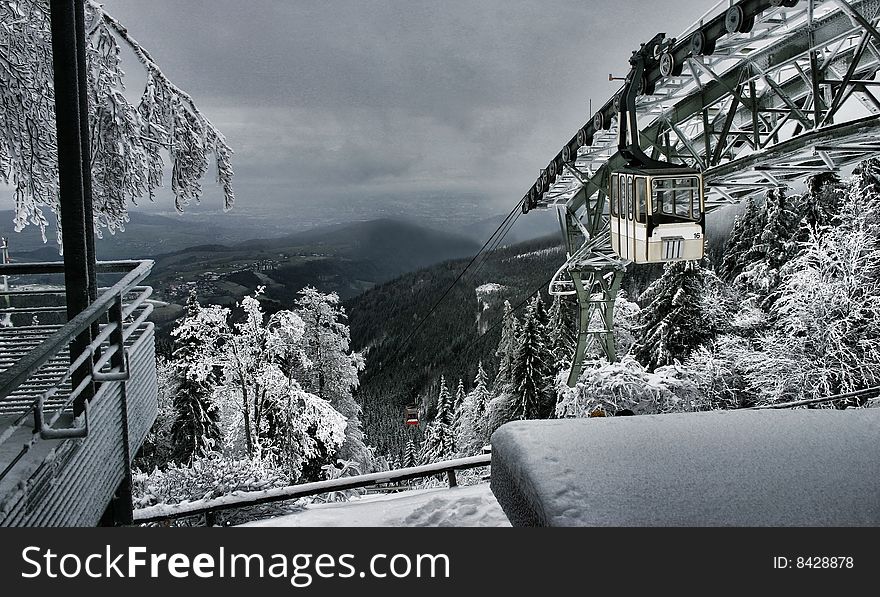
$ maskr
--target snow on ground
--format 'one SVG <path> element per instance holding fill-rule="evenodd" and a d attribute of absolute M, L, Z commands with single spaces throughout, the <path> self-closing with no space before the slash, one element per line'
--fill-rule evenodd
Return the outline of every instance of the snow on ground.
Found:
<path fill-rule="evenodd" d="M 389 494 L 378 494 L 367 496 L 347 502 L 308 505 L 301 512 L 244 524 L 240 526 L 269 527 L 501 527 L 511 526 L 491 491 L 488 482 L 464 487 L 415 490 Z"/>

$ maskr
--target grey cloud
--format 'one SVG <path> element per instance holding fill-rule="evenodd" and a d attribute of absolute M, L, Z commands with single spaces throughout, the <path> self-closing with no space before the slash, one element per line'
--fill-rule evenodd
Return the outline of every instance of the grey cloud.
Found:
<path fill-rule="evenodd" d="M 463 208 L 471 209 L 474 195 L 484 197 L 483 214 L 505 211 L 516 202 L 552 154 L 589 118 L 588 101 L 603 102 L 617 87 L 606 79 L 609 72 L 624 74 L 630 51 L 660 30 L 674 35 L 710 7 L 714 0 L 645 1 L 539 0 L 326 0 L 321 2 L 265 0 L 104 0 L 105 8 L 126 24 L 130 33 L 148 48 L 172 80 L 191 93 L 209 117 L 222 128 L 235 151 L 237 211 L 256 204 L 288 206 L 321 194 L 326 204 L 348 204 L 386 193 L 459 193 Z M 128 71 L 139 69 L 129 60 Z"/>

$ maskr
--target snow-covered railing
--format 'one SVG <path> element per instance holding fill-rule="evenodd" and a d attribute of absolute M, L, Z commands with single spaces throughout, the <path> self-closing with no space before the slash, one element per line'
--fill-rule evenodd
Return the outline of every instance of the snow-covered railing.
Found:
<path fill-rule="evenodd" d="M 426 465 L 297 485 L 251 492 L 235 492 L 229 495 L 216 498 L 168 505 L 156 505 L 135 510 L 133 514 L 133 523 L 140 524 L 198 515 L 204 515 L 208 526 L 213 524 L 215 513 L 219 511 L 294 499 L 344 490 L 361 488 L 422 478 L 446 473 L 450 488 L 457 485 L 455 470 L 465 470 L 490 465 L 492 454 L 482 454 L 477 456 L 439 462 Z"/>

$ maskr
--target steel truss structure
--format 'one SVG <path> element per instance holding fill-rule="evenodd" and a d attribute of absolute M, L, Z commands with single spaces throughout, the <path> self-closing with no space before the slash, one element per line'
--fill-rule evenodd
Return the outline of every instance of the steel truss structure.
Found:
<path fill-rule="evenodd" d="M 668 39 L 639 84 L 641 93 L 637 101 L 641 143 L 651 157 L 699 168 L 705 176 L 707 212 L 823 172 L 832 172 L 880 153 L 880 101 L 876 76 L 880 66 L 880 34 L 876 26 L 880 11 L 880 0 L 727 0 L 720 2 L 676 39 Z M 594 351 L 614 361 L 613 305 L 628 263 L 612 252 L 607 204 L 609 174 L 625 163 L 618 151 L 617 123 L 618 95 L 608 100 L 547 165 L 523 199 L 523 212 L 538 208 L 557 208 L 568 258 L 551 284 L 551 293 L 576 295 L 579 307 L 579 334 L 569 385 L 576 383 L 586 355 Z"/>

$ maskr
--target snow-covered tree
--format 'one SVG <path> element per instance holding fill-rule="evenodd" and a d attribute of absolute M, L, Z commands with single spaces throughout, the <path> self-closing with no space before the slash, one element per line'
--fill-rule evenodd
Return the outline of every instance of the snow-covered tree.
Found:
<path fill-rule="evenodd" d="M 639 313 L 640 337 L 633 349 L 633 354 L 649 371 L 685 358 L 691 350 L 698 346 L 710 336 L 703 308 L 703 294 L 707 285 L 707 280 L 712 274 L 703 261 L 679 261 L 668 263 L 664 268 L 663 274 L 648 287 L 641 297 L 644 307 Z"/>
<path fill-rule="evenodd" d="M 506 299 L 504 303 L 503 322 L 500 340 L 495 354 L 498 359 L 498 371 L 494 381 L 493 388 L 496 394 L 502 392 L 510 382 L 511 378 L 512 365 L 517 345 L 517 339 L 519 327 L 519 323 L 513 312 L 511 304 Z"/>
<path fill-rule="evenodd" d="M 807 191 L 801 199 L 802 204 L 803 222 L 804 227 L 809 230 L 822 230 L 835 225 L 839 222 L 838 217 L 846 197 L 846 190 L 836 173 L 822 173 L 807 178 Z M 805 236 L 800 240 L 806 240 Z"/>
<path fill-rule="evenodd" d="M 474 387 L 464 398 L 461 411 L 460 424 L 456 438 L 456 445 L 460 454 L 465 455 L 474 455 L 488 442 L 486 419 L 488 406 L 491 396 L 488 387 L 487 376 L 480 361 L 474 383 Z"/>
<path fill-rule="evenodd" d="M 788 197 L 782 189 L 775 189 L 768 192 L 764 205 L 765 211 L 764 226 L 755 245 L 746 253 L 742 271 L 735 278 L 736 285 L 748 292 L 755 294 L 765 299 L 768 305 L 772 304 L 775 292 L 781 280 L 781 271 L 783 266 L 796 255 L 798 248 L 797 237 L 801 219 L 800 211 L 796 201 Z"/>
<path fill-rule="evenodd" d="M 267 318 L 258 300 L 262 292 L 261 288 L 238 304 L 243 316 L 233 325 L 229 324 L 229 310 L 218 307 L 201 307 L 194 299 L 190 301 L 187 314 L 173 334 L 179 347 L 175 354 L 175 362 L 186 374 L 186 378 L 204 384 L 212 379 L 217 387 L 208 396 L 219 405 L 223 452 L 230 457 L 271 461 L 274 466 L 286 473 L 290 481 L 320 479 L 325 464 L 334 462 L 346 437 L 347 419 L 326 400 L 306 391 L 294 376 L 292 367 L 307 368 L 311 365 L 305 350 L 305 324 L 296 312 L 281 310 Z M 187 395 L 179 392 L 177 400 L 182 402 Z M 211 446 L 220 449 L 215 440 Z M 188 445 L 175 439 L 182 446 Z"/>
<path fill-rule="evenodd" d="M 575 387 L 571 388 L 561 383 L 555 415 L 560 418 L 570 417 L 613 416 L 620 411 L 626 409 L 638 414 L 654 414 L 666 412 L 682 412 L 705 409 L 701 396 L 695 383 L 686 376 L 683 368 L 663 367 L 654 372 L 649 372 L 630 356 L 624 356 L 619 362 L 611 363 L 600 361 L 597 365 L 584 368 Z"/>
<path fill-rule="evenodd" d="M 243 319 L 226 331 L 223 344 L 225 372 L 228 390 L 233 394 L 228 397 L 238 402 L 242 416 L 244 441 L 248 455 L 252 457 L 261 450 L 261 438 L 281 436 L 268 426 L 279 419 L 276 412 L 287 400 L 291 385 L 291 377 L 283 373 L 278 362 L 289 355 L 289 350 L 303 338 L 305 325 L 300 317 L 288 311 L 279 311 L 267 319 L 258 300 L 264 289 L 258 288 L 254 295 L 243 298 L 239 305 L 244 314 Z M 301 356 L 300 363 L 307 363 L 307 357 Z"/>
<path fill-rule="evenodd" d="M 541 324 L 541 306 L 540 299 L 536 299 L 531 302 L 520 330 L 517 348 L 511 370 L 510 397 L 510 408 L 513 419 L 530 419 L 549 418 L 553 413 L 555 398 L 551 386 L 553 373 L 551 357 L 544 339 L 544 330 Z"/>
<path fill-rule="evenodd" d="M 95 0 L 85 0 L 85 25 L 92 187 L 96 229 L 122 230 L 128 219 L 126 202 L 152 196 L 163 182 L 164 154 L 169 158 L 172 174 L 171 187 L 178 211 L 201 196 L 201 180 L 212 157 L 217 166 L 217 180 L 223 189 L 225 209 L 233 206 L 231 150 L 220 131 L 201 112 L 191 97 L 170 81 L 143 46 Z M 48 220 L 44 209 L 58 215 L 58 155 L 55 120 L 55 105 L 49 0 L 0 0 L 0 48 L 0 100 L 4 106 L 0 129 L 0 181 L 15 187 L 15 228 L 19 231 L 29 224 L 39 226 L 44 235 Z M 122 50 L 128 49 L 144 69 L 145 88 L 136 105 L 129 102 L 123 92 Z"/>
<path fill-rule="evenodd" d="M 720 269 L 720 274 L 725 280 L 732 281 L 739 275 L 748 263 L 748 259 L 753 256 L 752 252 L 757 244 L 766 222 L 766 214 L 763 207 L 757 205 L 751 196 L 746 201 L 745 210 L 736 217 L 730 234 L 725 245 L 723 260 Z"/>
<path fill-rule="evenodd" d="M 404 455 L 400 465 L 404 468 L 409 468 L 417 466 L 418 461 L 416 449 L 412 437 L 408 437 L 405 446 Z"/>
<path fill-rule="evenodd" d="M 639 328 L 639 314 L 641 310 L 638 303 L 631 301 L 625 290 L 620 290 L 615 300 L 614 315 L 614 334 L 615 348 L 618 356 L 628 355 L 636 341 Z M 594 329 L 600 329 L 601 322 L 596 320 Z"/>
<path fill-rule="evenodd" d="M 459 378 L 455 396 L 453 400 L 452 415 L 452 430 L 456 439 L 459 436 L 462 424 L 463 409 L 463 405 L 466 394 L 464 387 L 463 380 Z"/>
<path fill-rule="evenodd" d="M 185 464 L 212 451 L 220 449 L 219 407 L 214 397 L 215 390 L 219 383 L 217 366 L 222 333 L 226 326 L 227 311 L 218 307 L 204 309 L 198 304 L 195 293 L 190 293 L 186 307 L 186 315 L 172 332 L 174 340 L 173 363 L 174 389 L 172 403 L 174 418 L 171 428 L 172 458 L 178 462 Z"/>
<path fill-rule="evenodd" d="M 453 417 L 454 399 L 450 394 L 444 376 L 441 376 L 437 401 L 437 411 L 433 420 L 429 422 L 426 428 L 420 456 L 420 460 L 424 464 L 445 460 L 455 456 L 455 434 L 453 428 Z"/>
<path fill-rule="evenodd" d="M 455 455 L 455 450 L 454 435 L 450 426 L 441 420 L 436 419 L 427 425 L 421 450 L 420 458 L 421 464 L 428 464 L 453 458 Z"/>
<path fill-rule="evenodd" d="M 548 349 L 553 356 L 554 360 L 553 367 L 558 370 L 562 368 L 572 361 L 576 343 L 576 330 L 574 325 L 575 321 L 572 312 L 572 306 L 559 295 L 555 295 L 549 311 L 549 316 L 546 328 Z"/>
<path fill-rule="evenodd" d="M 787 351 L 798 350 L 809 362 L 804 391 L 806 396 L 832 395 L 866 388 L 880 382 L 880 280 L 878 276 L 880 253 L 876 235 L 865 219 L 865 204 L 853 198 L 841 214 L 842 224 L 822 234 L 815 230 L 811 232 L 800 255 L 784 268 L 777 299 L 772 310 L 776 328 L 785 340 Z"/>
<path fill-rule="evenodd" d="M 367 448 L 360 418 L 361 410 L 353 395 L 359 384 L 358 373 L 365 367 L 362 354 L 350 350 L 350 331 L 346 322 L 346 315 L 336 293 L 324 294 L 310 286 L 299 292 L 296 313 L 304 323 L 304 353 L 309 365 L 295 367 L 295 374 L 305 390 L 329 402 L 334 408 L 345 416 L 347 421 L 346 438 L 339 457 L 359 463 L 361 470 L 367 471 L 371 469 L 371 453 Z"/>
<path fill-rule="evenodd" d="M 437 410 L 434 420 L 442 422 L 443 424 L 451 426 L 453 422 L 454 413 L 453 399 L 448 389 L 444 375 L 441 375 L 436 406 Z"/>

